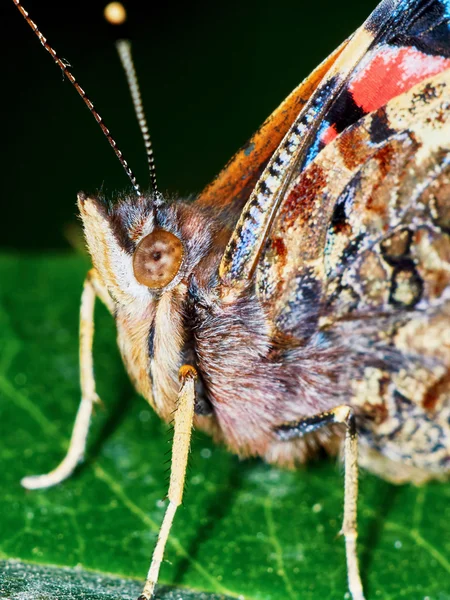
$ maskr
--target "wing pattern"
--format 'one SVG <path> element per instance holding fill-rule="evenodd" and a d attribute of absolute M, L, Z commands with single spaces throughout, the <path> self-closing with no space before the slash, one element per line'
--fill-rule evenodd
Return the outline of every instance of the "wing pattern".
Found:
<path fill-rule="evenodd" d="M 341 375 L 347 384 L 348 400 L 360 414 L 360 426 L 368 450 L 415 468 L 438 472 L 450 467 L 450 79 L 448 5 L 442 2 L 403 2 L 393 25 L 382 31 L 324 118 L 301 163 L 293 172 L 262 254 L 256 274 L 257 291 L 280 335 L 309 344 L 341 346 L 351 367 Z"/>

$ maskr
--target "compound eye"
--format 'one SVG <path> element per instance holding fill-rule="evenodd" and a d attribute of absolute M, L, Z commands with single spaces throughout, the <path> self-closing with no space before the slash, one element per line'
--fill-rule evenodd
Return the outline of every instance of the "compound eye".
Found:
<path fill-rule="evenodd" d="M 138 282 L 152 289 L 158 289 L 163 288 L 169 284 L 177 274 L 180 268 L 184 253 L 183 246 L 179 238 L 170 232 L 160 229 L 154 231 L 141 240 L 136 249 L 133 256 L 133 266 L 134 274 Z"/>

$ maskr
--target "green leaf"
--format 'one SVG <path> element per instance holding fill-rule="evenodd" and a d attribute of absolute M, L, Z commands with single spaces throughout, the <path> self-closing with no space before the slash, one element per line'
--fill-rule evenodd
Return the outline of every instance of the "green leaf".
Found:
<path fill-rule="evenodd" d="M 142 593 L 142 582 L 126 578 L 114 577 L 85 570 L 81 568 L 58 568 L 10 560 L 0 562 L 0 568 L 2 572 L 0 576 L 0 597 L 10 600 L 53 600 L 57 599 L 72 600 L 134 600 Z M 161 585 L 158 590 L 158 600 L 218 600 L 227 600 L 226 596 L 195 591 L 185 590 L 178 590 Z"/>
<path fill-rule="evenodd" d="M 95 361 L 98 389 L 106 409 L 97 411 L 91 431 L 87 460 L 68 481 L 53 489 L 31 492 L 21 489 L 19 482 L 24 475 L 46 472 L 57 464 L 66 449 L 79 399 L 77 327 L 80 290 L 88 262 L 81 258 L 69 256 L 24 257 L 0 256 L 0 421 L 2 473 L 0 527 L 0 558 L 31 563 L 79 568 L 70 574 L 78 581 L 74 598 L 115 598 L 114 593 L 130 599 L 139 587 L 132 578 L 144 579 L 164 511 L 170 434 L 144 401 L 133 392 L 118 356 L 113 323 L 102 306 L 96 312 Z M 257 600 L 346 598 L 346 573 L 343 541 L 337 537 L 342 515 L 342 469 L 333 461 L 319 461 L 300 471 L 288 472 L 254 461 L 240 461 L 202 435 L 195 434 L 184 506 L 178 511 L 161 570 L 160 584 Z M 395 487 L 367 473 L 361 476 L 359 514 L 361 564 L 367 599 L 450 600 L 450 490 L 447 484 L 432 483 L 418 489 L 412 486 Z M 2 598 L 39 598 L 34 591 L 41 577 L 44 590 L 47 570 L 30 567 L 28 583 L 13 596 L 11 589 L 20 579 L 10 562 L 1 579 Z M 107 574 L 130 579 L 128 596 L 118 588 L 109 593 Z M 86 584 L 87 571 L 96 571 L 106 586 L 103 594 Z"/>

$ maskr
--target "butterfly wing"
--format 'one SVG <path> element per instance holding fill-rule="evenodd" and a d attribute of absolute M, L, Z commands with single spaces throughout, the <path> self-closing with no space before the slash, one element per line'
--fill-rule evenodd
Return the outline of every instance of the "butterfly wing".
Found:
<path fill-rule="evenodd" d="M 350 402 L 362 416 L 363 440 L 372 448 L 395 461 L 428 471 L 440 472 L 449 468 L 450 424 L 450 73 L 449 69 L 427 79 L 346 129 L 319 153 L 290 184 L 257 269 L 256 278 L 259 297 L 270 312 L 275 334 L 307 344 L 332 345 L 348 357 L 345 389 L 349 395 L 343 401 Z"/>
<path fill-rule="evenodd" d="M 391 102 L 380 112 L 393 129 L 372 160 L 367 161 L 349 181 L 335 204 L 325 242 L 325 312 L 331 317 L 330 330 L 363 358 L 357 377 L 353 383 L 352 403 L 374 419 L 366 427 L 366 440 L 374 448 L 393 459 L 434 471 L 449 469 L 450 427 L 450 84 L 449 70 L 428 80 Z M 346 214 L 360 231 L 348 232 L 352 241 L 337 250 L 339 233 L 346 224 Z M 374 132 L 379 114 L 374 113 L 369 126 Z"/>
<path fill-rule="evenodd" d="M 220 274 L 225 286 L 243 286 L 253 274 L 281 205 L 288 200 L 290 183 L 339 133 L 369 112 L 383 105 L 391 98 L 404 92 L 420 81 L 450 67 L 448 53 L 450 46 L 447 4 L 440 0 L 384 0 L 353 36 L 319 85 L 271 158 L 248 201 L 222 259 Z"/>
<path fill-rule="evenodd" d="M 219 174 L 203 191 L 196 200 L 197 205 L 212 210 L 215 216 L 222 214 L 231 218 L 232 224 L 236 222 L 256 183 L 270 158 L 280 143 L 286 133 L 314 91 L 341 53 L 348 42 L 344 42 L 311 73 L 282 103 L 267 119 L 247 143 L 236 154 Z"/>
<path fill-rule="evenodd" d="M 448 189 L 440 169 L 446 169 L 450 137 L 448 128 L 450 89 L 448 85 L 450 69 L 424 81 L 348 128 L 324 149 L 290 184 L 261 257 L 257 271 L 258 291 L 264 302 L 273 307 L 274 320 L 281 329 L 293 333 L 304 309 L 314 311 L 326 288 L 327 302 L 334 316 L 354 309 L 354 301 L 339 293 L 348 281 L 350 264 L 386 237 L 378 251 L 390 264 L 396 277 L 405 277 L 408 269 L 413 273 L 411 262 L 400 251 L 402 238 L 405 249 L 411 246 L 410 234 L 400 233 L 398 239 L 390 240 L 393 231 L 400 232 L 413 220 L 417 223 L 422 219 L 442 228 L 440 235 L 448 234 Z M 374 288 L 361 289 L 357 305 L 358 311 L 375 309 L 385 311 L 414 308 L 423 292 L 419 285 L 415 297 L 401 299 L 397 284 L 386 276 L 384 290 L 378 282 Z M 432 206 L 429 199 L 426 210 L 418 199 L 432 183 L 436 189 Z M 375 277 L 377 269 L 375 262 L 361 271 L 358 277 L 369 283 L 371 271 Z M 441 272 L 440 280 L 445 289 L 447 281 Z M 399 260 L 395 260 L 393 252 L 398 252 Z"/>
<path fill-rule="evenodd" d="M 436 102 L 442 112 L 442 122 L 446 121 L 446 108 L 440 89 L 446 89 L 445 77 L 439 84 L 433 76 L 450 68 L 450 3 L 439 0 L 402 0 L 398 2 L 383 2 L 350 42 L 361 46 L 358 38 L 366 39 L 370 31 L 374 41 L 350 74 L 324 114 L 321 122 L 310 125 L 310 143 L 305 148 L 297 163 L 293 165 L 269 235 L 263 240 L 264 246 L 257 269 L 258 286 L 262 299 L 274 308 L 275 320 L 283 330 L 291 329 L 287 322 L 298 323 L 297 310 L 314 309 L 323 291 L 324 282 L 338 281 L 336 272 L 347 264 L 352 254 L 361 250 L 363 233 L 368 244 L 371 230 L 375 236 L 399 221 L 399 216 L 394 216 L 387 200 L 395 189 L 409 190 L 420 173 L 413 170 L 411 176 L 399 173 L 397 165 L 410 154 L 417 159 L 419 132 L 427 131 L 424 148 L 430 139 L 445 146 L 445 130 L 437 128 L 437 122 L 427 129 Z M 353 210 L 352 216 L 358 235 L 346 237 L 346 226 L 333 238 L 328 232 L 331 226 L 339 227 L 339 214 L 346 214 L 346 182 L 364 169 L 374 175 L 365 178 L 385 193 L 386 198 L 370 212 Z M 374 197 L 374 191 L 367 188 L 360 192 L 359 208 Z M 376 210 L 387 211 L 382 221 Z M 339 244 L 346 248 L 341 253 L 337 249 Z M 300 288 L 304 296 L 295 296 Z M 246 253 L 240 247 L 237 255 Z M 334 310 L 341 310 L 336 303 Z M 430 163 L 431 170 L 437 166 Z"/>
<path fill-rule="evenodd" d="M 447 0 L 402 0 L 394 6 L 390 3 L 383 2 L 375 12 L 377 19 L 372 14 L 367 23 L 378 22 L 378 32 L 373 24 L 371 30 L 374 41 L 345 84 L 322 121 L 301 162 L 298 166 L 298 171 L 313 160 L 326 144 L 352 124 L 365 115 L 383 106 L 391 99 L 409 90 L 416 84 L 450 67 L 450 34 L 449 30 L 450 4 Z M 363 28 L 371 27 L 367 24 Z"/>

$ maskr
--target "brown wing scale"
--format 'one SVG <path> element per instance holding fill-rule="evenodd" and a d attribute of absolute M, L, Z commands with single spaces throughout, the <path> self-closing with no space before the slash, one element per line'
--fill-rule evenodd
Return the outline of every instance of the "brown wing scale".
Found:
<path fill-rule="evenodd" d="M 446 71 L 415 87 L 349 128 L 324 149 L 308 167 L 290 183 L 257 270 L 258 293 L 277 327 L 285 335 L 299 338 L 306 333 L 298 329 L 307 320 L 326 337 L 357 358 L 358 367 L 349 388 L 349 400 L 361 414 L 362 437 L 368 447 L 395 461 L 400 461 L 415 468 L 438 472 L 448 468 L 450 441 L 450 239 L 449 231 L 450 153 L 450 71 Z"/>

